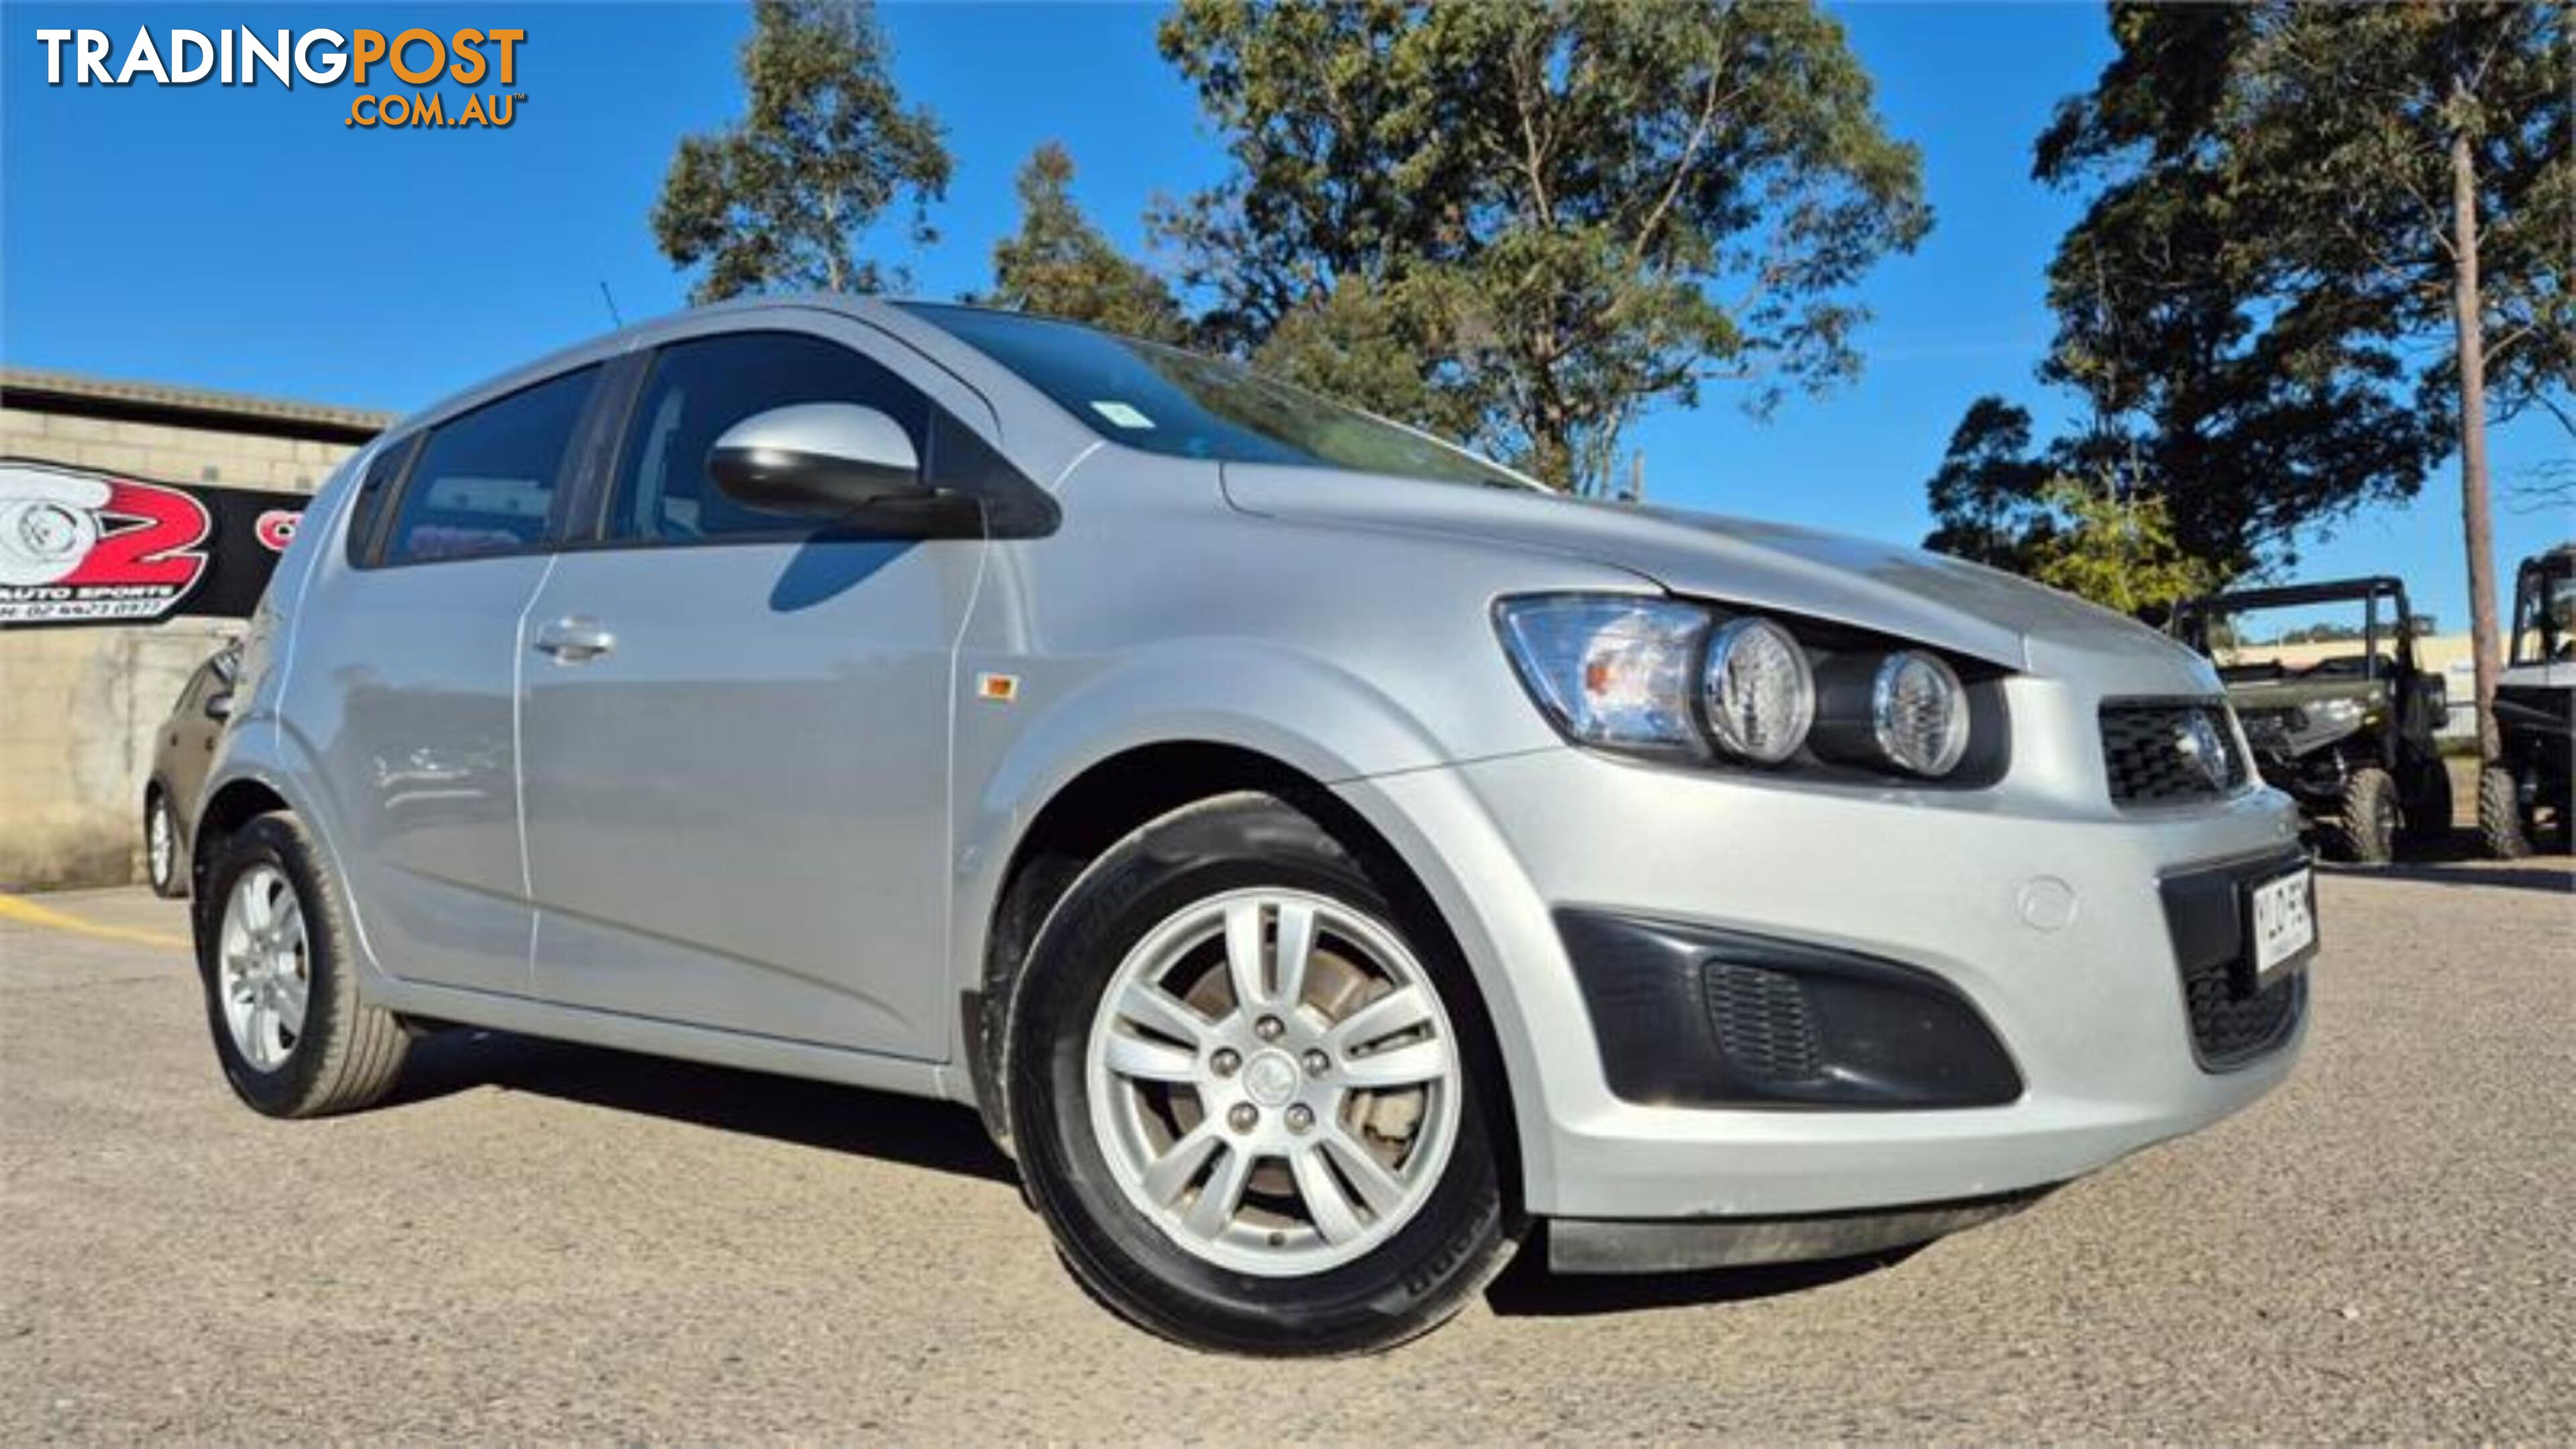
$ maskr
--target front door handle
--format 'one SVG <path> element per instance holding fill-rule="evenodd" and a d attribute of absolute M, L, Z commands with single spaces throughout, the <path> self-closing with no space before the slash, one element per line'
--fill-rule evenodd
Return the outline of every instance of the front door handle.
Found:
<path fill-rule="evenodd" d="M 537 633 L 533 647 L 561 664 L 571 665 L 588 662 L 612 651 L 616 643 L 614 634 L 591 619 L 581 616 L 569 616 L 544 626 Z"/>

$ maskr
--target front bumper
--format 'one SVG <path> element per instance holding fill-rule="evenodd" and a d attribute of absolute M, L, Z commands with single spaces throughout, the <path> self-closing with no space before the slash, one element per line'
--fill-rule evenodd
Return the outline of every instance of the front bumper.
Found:
<path fill-rule="evenodd" d="M 2119 812 L 2084 798 L 2083 778 L 2009 780 L 1992 792 L 1841 788 L 1657 768 L 1565 748 L 1344 784 L 1341 791 L 1415 864 L 1476 969 L 1511 1080 L 1527 1208 L 1540 1215 L 1590 1219 L 1780 1217 L 1988 1198 L 2056 1184 L 2243 1108 L 2287 1076 L 2303 1029 L 2297 1016 L 2264 1051 L 2221 1072 L 2196 1058 L 2184 983 L 2159 882 L 2212 867 L 2274 867 L 2296 850 L 2296 813 L 2281 796 L 2258 790 L 2190 811 Z M 1615 1090 L 1556 913 L 1569 910 L 1681 923 L 1871 958 L 1938 978 L 1992 1028 L 2021 1083 L 2012 1099 L 1986 1106 L 1686 1105 L 1628 1100 Z"/>

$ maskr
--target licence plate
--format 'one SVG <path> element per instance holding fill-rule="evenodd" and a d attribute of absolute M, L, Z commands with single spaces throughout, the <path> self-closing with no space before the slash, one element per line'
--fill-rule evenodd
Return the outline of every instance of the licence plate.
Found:
<path fill-rule="evenodd" d="M 2253 961 L 2258 984 L 2268 984 L 2279 971 L 2302 956 L 2316 941 L 2312 871 L 2304 867 L 2256 886 L 2250 892 Z"/>

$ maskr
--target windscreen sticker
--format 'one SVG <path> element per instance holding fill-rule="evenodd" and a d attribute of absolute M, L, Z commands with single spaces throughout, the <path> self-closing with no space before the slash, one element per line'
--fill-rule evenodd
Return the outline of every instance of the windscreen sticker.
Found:
<path fill-rule="evenodd" d="M 1149 430 L 1155 426 L 1151 419 L 1128 403 L 1111 400 L 1096 400 L 1091 403 L 1093 410 L 1118 427 L 1134 430 Z"/>

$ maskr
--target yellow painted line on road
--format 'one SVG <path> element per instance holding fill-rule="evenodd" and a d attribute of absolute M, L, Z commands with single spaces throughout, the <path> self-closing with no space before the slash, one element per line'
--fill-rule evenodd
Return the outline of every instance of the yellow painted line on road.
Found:
<path fill-rule="evenodd" d="M 0 892 L 0 919 L 50 929 L 151 946 L 184 950 L 191 949 L 192 943 L 188 939 L 171 934 L 97 923 Z"/>

